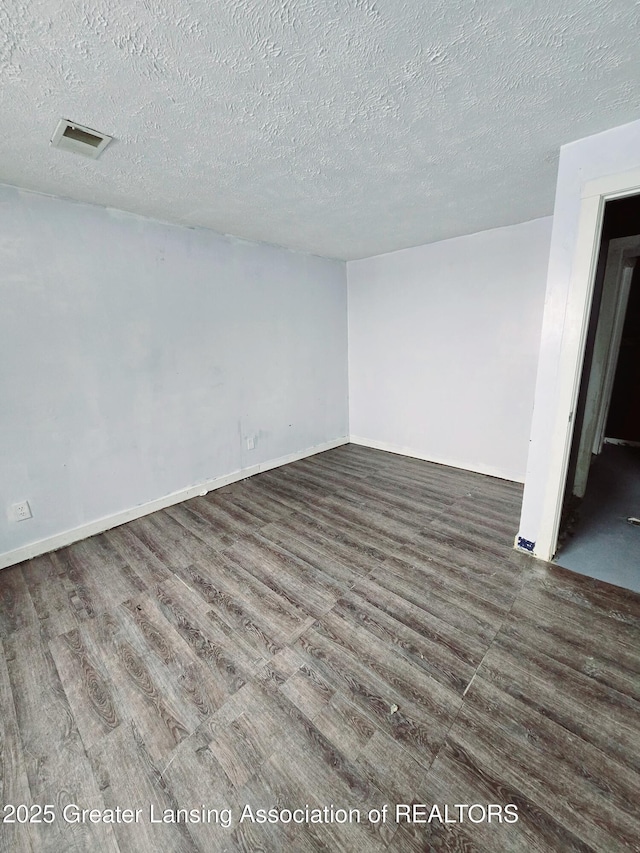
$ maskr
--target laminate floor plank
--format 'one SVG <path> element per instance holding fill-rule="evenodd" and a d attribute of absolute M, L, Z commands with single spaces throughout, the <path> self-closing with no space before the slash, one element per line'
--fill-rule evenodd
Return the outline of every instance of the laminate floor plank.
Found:
<path fill-rule="evenodd" d="M 356 809 L 366 816 L 370 807 L 381 802 L 383 796 L 360 776 L 358 769 L 328 744 L 312 725 L 302 724 L 303 739 L 301 740 L 296 726 L 287 749 L 276 752 L 263 767 L 263 772 L 252 777 L 242 791 L 243 801 L 255 804 L 264 803 L 267 798 L 284 808 L 324 805 L 332 805 L 336 808 Z M 299 832 L 289 833 L 288 846 L 281 849 L 350 851 L 354 850 L 383 851 L 390 840 L 385 834 L 365 820 L 348 824 L 328 823 L 321 825 L 307 824 L 303 838 Z M 314 750 L 324 757 L 320 760 L 313 760 L 313 754 L 309 757 L 307 743 L 310 734 Z M 302 789 L 307 793 L 304 800 L 299 796 Z M 266 792 L 263 781 L 266 777 L 269 781 Z"/>
<path fill-rule="evenodd" d="M 479 725 L 487 732 L 497 731 L 500 742 L 514 746 L 518 754 L 528 756 L 527 765 L 529 772 L 539 758 L 543 767 L 551 760 L 554 765 L 554 780 L 546 783 L 551 787 L 570 784 L 574 794 L 583 800 L 579 810 L 581 816 L 599 825 L 605 814 L 618 813 L 619 820 L 627 820 L 636 838 L 640 838 L 640 815 L 637 808 L 637 794 L 640 778 L 636 771 L 582 738 L 577 740 L 569 730 L 533 709 L 479 674 L 471 685 L 465 706 L 450 734 L 453 739 L 456 726 L 464 720 L 474 727 Z"/>
<path fill-rule="evenodd" d="M 56 821 L 54 825 L 0 826 L 0 853 L 148 853 L 316 853 L 412 853 L 615 853 L 640 849 L 640 595 L 535 560 L 513 549 L 523 485 L 355 445 L 345 445 L 235 483 L 0 572 L 0 790 L 4 802 L 52 803 L 60 816 L 66 803 L 95 809 L 140 808 L 140 820 L 131 824 Z M 244 809 L 308 807 L 355 808 L 364 820 L 350 824 L 240 821 Z M 368 812 L 385 804 L 436 806 L 441 811 L 429 823 L 369 822 Z M 445 819 L 458 804 L 517 808 L 517 822 Z M 210 811 L 214 819 L 187 819 L 191 815 Z"/>
<path fill-rule="evenodd" d="M 126 612 L 127 636 L 147 665 L 155 670 L 158 679 L 164 686 L 163 691 L 164 695 L 173 695 L 177 705 L 191 722 L 191 726 L 194 730 L 201 721 L 216 711 L 227 698 L 228 693 L 221 688 L 220 680 L 199 657 L 175 627 L 168 622 L 155 603 L 142 597 L 121 604 L 120 612 Z M 243 683 L 240 678 L 233 686 Z"/>
<path fill-rule="evenodd" d="M 217 578 L 223 574 L 229 586 L 238 596 L 243 595 L 247 605 L 263 612 L 266 607 L 273 610 L 273 627 L 276 632 L 282 632 L 287 643 L 315 621 L 303 597 L 276 581 L 274 575 L 264 574 L 258 570 L 262 560 L 253 553 L 251 559 L 245 550 L 240 554 L 237 549 L 227 549 L 222 557 L 222 566 L 216 573 Z M 323 597 L 318 604 L 324 610 L 330 603 L 330 599 Z M 314 597 L 310 589 L 310 598 Z"/>
<path fill-rule="evenodd" d="M 232 835 L 235 848 L 242 853 L 254 853 L 258 851 L 280 851 L 295 850 L 301 853 L 326 853 L 329 848 L 325 843 L 317 841 L 317 836 L 308 832 L 296 832 L 292 826 L 281 823 L 270 823 L 258 826 L 252 816 L 261 808 L 284 808 L 288 804 L 297 804 L 296 797 L 299 786 L 283 777 L 270 762 L 264 765 L 262 774 L 253 776 L 241 790 L 240 797 L 244 805 L 242 811 L 243 816 L 247 805 L 250 810 L 241 823 L 239 813 Z"/>
<path fill-rule="evenodd" d="M 60 570 L 58 563 L 54 561 L 53 555 L 45 554 L 23 564 L 22 573 L 39 620 L 41 633 L 51 638 L 75 629 L 81 621 L 75 608 L 72 603 L 72 597 L 69 593 L 70 582 L 65 585 L 64 571 Z"/>
<path fill-rule="evenodd" d="M 360 751 L 355 763 L 366 778 L 376 781 L 381 790 L 386 801 L 392 804 L 401 803 L 422 802 L 423 787 L 433 756 L 423 752 L 417 753 L 385 732 L 377 729 Z"/>
<path fill-rule="evenodd" d="M 225 508 L 220 501 L 215 502 L 205 497 L 199 497 L 178 505 L 167 508 L 166 513 L 172 518 L 215 550 L 219 551 L 230 545 L 242 534 L 252 530 L 256 527 L 256 521 L 254 517 L 231 505 Z M 241 520 L 242 514 L 247 518 Z"/>
<path fill-rule="evenodd" d="M 111 686 L 111 679 L 102 662 L 99 650 L 95 649 L 85 630 L 81 627 L 72 630 L 49 641 L 49 646 L 55 665 L 85 748 L 89 748 L 120 725 L 121 720 L 117 708 L 119 701 Z"/>
<path fill-rule="evenodd" d="M 298 708 L 312 721 L 326 708 L 336 693 L 335 688 L 327 682 L 310 666 L 303 664 L 280 688 L 281 693 Z"/>
<path fill-rule="evenodd" d="M 476 523 L 459 524 L 460 519 L 456 520 L 453 513 L 447 512 L 429 523 L 422 533 L 418 543 L 432 549 L 438 544 L 446 546 L 445 555 L 456 559 L 456 554 L 464 559 L 480 563 L 484 561 L 490 566 L 502 568 L 512 567 L 515 575 L 521 573 L 529 560 L 528 556 L 509 550 L 514 541 L 512 539 L 509 546 L 504 542 L 497 542 L 492 535 L 487 535 L 479 518 Z"/>
<path fill-rule="evenodd" d="M 517 590 L 492 578 L 479 582 L 472 576 L 467 580 L 468 573 L 461 571 L 449 571 L 447 566 L 434 560 L 420 558 L 418 550 L 407 549 L 387 555 L 384 565 L 385 569 L 414 586 L 418 600 L 425 599 L 435 593 L 446 599 L 454 598 L 458 606 L 489 624 L 501 624 L 506 614 L 513 605 L 517 594 Z"/>
<path fill-rule="evenodd" d="M 87 627 L 92 643 L 99 649 L 116 696 L 116 707 L 123 722 L 134 722 L 145 741 L 148 752 L 158 761 L 162 761 L 183 740 L 194 730 L 199 722 L 198 715 L 190 703 L 184 702 L 177 687 L 153 657 L 146 655 L 130 635 L 120 612 L 116 610 L 97 618 Z"/>
<path fill-rule="evenodd" d="M 265 759 L 256 748 L 251 737 L 247 734 L 246 727 L 242 725 L 243 719 L 242 715 L 226 727 L 223 732 L 216 735 L 208 745 L 208 748 L 213 754 L 234 788 L 239 788 L 244 785 L 253 773 L 258 771 Z"/>
<path fill-rule="evenodd" d="M 487 616 L 491 615 L 500 620 L 513 605 L 522 582 L 522 578 L 514 578 L 512 572 L 506 573 L 495 567 L 495 571 L 488 573 L 480 573 L 476 570 L 455 566 L 443 559 L 432 557 L 421 548 L 408 545 L 388 553 L 384 564 L 392 573 L 416 582 L 419 591 L 426 594 L 432 588 L 439 589 L 446 593 L 451 594 L 463 605 L 468 601 L 468 606 L 472 611 L 478 608 Z"/>
<path fill-rule="evenodd" d="M 215 489 L 204 496 L 196 497 L 186 503 L 186 505 L 206 518 L 214 529 L 223 530 L 233 537 L 244 535 L 249 533 L 256 528 L 262 526 L 265 522 L 261 515 L 256 515 L 255 507 L 251 506 L 244 508 L 236 505 L 233 501 L 229 500 L 233 493 L 221 494 Z"/>
<path fill-rule="evenodd" d="M 423 476 L 418 469 L 416 477 L 401 467 L 397 467 L 397 460 L 393 460 L 391 465 L 382 465 L 375 462 L 365 465 L 358 465 L 354 469 L 353 464 L 348 469 L 346 463 L 342 460 L 332 462 L 331 470 L 342 485 L 335 490 L 335 494 L 341 493 L 343 489 L 352 490 L 356 493 L 371 497 L 379 496 L 386 500 L 395 497 L 401 498 L 403 486 L 409 488 L 411 493 L 410 498 L 416 499 L 421 488 L 434 499 L 439 499 L 441 505 L 454 500 L 455 496 L 445 496 L 443 489 L 438 496 L 433 488 L 433 476 Z M 315 470 L 321 472 L 326 465 L 322 467 L 316 466 Z M 308 459 L 308 465 L 315 464 L 315 460 Z M 459 487 L 457 491 L 459 495 L 463 490 Z"/>
<path fill-rule="evenodd" d="M 269 648 L 268 637 L 282 645 L 292 640 L 315 620 L 293 601 L 278 593 L 239 566 L 224 554 L 220 554 L 214 564 L 195 564 L 179 574 L 186 584 L 197 590 L 198 594 L 224 619 L 237 628 L 253 626 L 255 636 L 263 640 L 265 648 Z"/>
<path fill-rule="evenodd" d="M 568 606 L 573 605 L 585 614 L 583 618 L 587 619 L 589 614 L 603 615 L 620 626 L 627 627 L 634 632 L 640 630 L 640 602 L 638 594 L 572 572 L 552 564 L 546 564 L 538 571 L 543 574 L 534 576 L 524 588 L 523 592 L 528 598 L 536 591 L 552 600 Z"/>
<path fill-rule="evenodd" d="M 374 473 L 377 469 L 377 463 L 360 459 L 347 452 L 342 452 L 337 455 L 331 452 L 323 452 L 294 463 L 295 467 L 300 467 L 304 470 L 316 471 L 321 475 L 324 471 L 330 476 L 336 476 L 344 480 L 350 480 L 364 478 Z"/>
<path fill-rule="evenodd" d="M 495 853 L 496 847 L 484 847 L 475 839 L 471 841 L 470 832 L 433 822 L 429 827 L 418 827 L 410 831 L 401 825 L 387 849 L 388 853 L 431 853 L 435 851 L 439 853 Z M 506 848 L 502 846 L 501 850 L 506 852 Z"/>
<path fill-rule="evenodd" d="M 163 512 L 164 521 L 167 522 L 167 534 L 177 542 L 181 544 L 193 537 L 203 542 L 214 551 L 219 551 L 235 540 L 232 536 L 226 535 L 226 530 L 220 528 L 198 514 L 194 506 L 194 499 L 165 508 Z M 178 532 L 172 535 L 171 528 Z"/>
<path fill-rule="evenodd" d="M 171 535 L 165 524 L 166 519 L 171 520 L 169 516 L 156 513 L 133 521 L 128 524 L 128 528 L 144 548 L 150 552 L 154 557 L 172 573 L 178 568 L 186 567 L 193 562 L 191 555 L 184 549 L 183 542 L 189 534 L 184 528 L 179 528 L 180 536 Z"/>
<path fill-rule="evenodd" d="M 486 476 L 476 475 L 477 479 L 471 490 L 472 496 L 498 506 L 509 508 L 519 516 L 524 488 L 524 484 Z"/>
<path fill-rule="evenodd" d="M 234 693 L 229 695 L 222 705 L 213 713 L 204 720 L 191 736 L 176 747 L 172 757 L 180 753 L 182 749 L 192 748 L 197 750 L 203 747 L 208 747 L 211 742 L 219 737 L 224 730 L 246 712 L 248 708 L 253 706 L 255 693 L 257 689 L 254 683 L 244 685 Z M 218 762 L 219 776 L 225 778 L 225 784 L 228 790 L 234 788 Z"/>
<path fill-rule="evenodd" d="M 274 526 L 280 531 L 285 531 L 300 539 L 306 544 L 363 573 L 368 573 L 373 568 L 385 560 L 385 555 L 378 549 L 370 545 L 367 540 L 360 531 L 356 532 L 355 536 L 315 520 L 311 514 L 296 512 Z M 272 529 L 270 525 L 265 531 Z"/>
<path fill-rule="evenodd" d="M 255 537 L 248 537 L 225 552 L 225 556 L 232 560 L 239 568 L 243 567 L 268 587 L 288 600 L 298 608 L 308 613 L 322 613 L 331 608 L 343 592 L 351 586 L 360 576 L 342 564 L 335 561 L 329 561 L 316 551 L 278 529 L 266 527 Z"/>
<path fill-rule="evenodd" d="M 278 763 L 291 774 L 296 776 L 303 784 L 308 783 L 308 790 L 318 794 L 321 781 L 329 795 L 342 789 L 344 798 L 350 798 L 354 801 L 365 799 L 369 793 L 369 785 L 354 763 L 349 760 L 336 745 L 326 738 L 308 717 L 280 691 L 269 692 L 262 690 L 261 704 L 268 709 L 273 725 L 278 726 L 282 733 L 283 748 L 275 750 L 269 760 Z"/>
<path fill-rule="evenodd" d="M 278 501 L 274 497 L 257 488 L 253 478 L 226 488 L 215 493 L 223 506 L 231 506 L 242 510 L 254 519 L 256 528 L 279 520 L 291 512 L 291 507 Z"/>
<path fill-rule="evenodd" d="M 546 619 L 550 626 L 549 630 L 567 632 L 569 636 L 584 634 L 594 639 L 601 635 L 605 645 L 612 644 L 624 654 L 630 654 L 632 660 L 637 660 L 634 654 L 637 641 L 638 630 L 633 624 L 618 618 L 618 614 L 611 614 L 605 609 L 592 609 L 586 610 L 581 605 L 550 594 L 548 590 L 538 584 L 526 583 L 514 607 L 514 613 L 530 610 L 535 615 Z"/>
<path fill-rule="evenodd" d="M 414 546 L 424 554 L 432 556 L 439 561 L 476 572 L 479 576 L 500 577 L 505 576 L 505 584 L 521 587 L 530 562 L 533 558 L 507 549 L 503 546 L 494 546 L 490 537 L 484 537 L 477 546 L 473 538 L 465 531 L 456 532 L 455 526 L 444 527 L 441 523 L 436 530 L 435 521 L 424 529 Z"/>
<path fill-rule="evenodd" d="M 506 631 L 499 633 L 490 653 L 499 654 L 503 665 L 511 661 L 519 668 L 527 673 L 542 679 L 550 686 L 573 697 L 578 701 L 591 707 L 596 713 L 605 714 L 613 706 L 616 710 L 616 719 L 620 724 L 629 726 L 633 730 L 640 711 L 640 703 L 626 693 L 613 689 L 590 675 L 586 675 L 573 667 L 539 651 L 529 645 L 515 640 Z"/>
<path fill-rule="evenodd" d="M 224 555 L 243 568 L 271 589 L 314 616 L 324 613 L 332 607 L 346 588 L 344 584 L 259 535 L 245 538 L 226 551 Z"/>
<path fill-rule="evenodd" d="M 473 472 L 436 463 L 425 463 L 420 459 L 384 451 L 373 451 L 371 449 L 351 444 L 340 453 L 332 456 L 344 455 L 351 459 L 357 458 L 363 467 L 371 471 L 371 465 L 375 466 L 374 473 L 384 472 L 407 475 L 417 481 L 422 480 L 437 481 L 447 484 L 453 484 L 459 487 L 472 483 L 481 482 L 485 478 Z"/>
<path fill-rule="evenodd" d="M 354 593 L 369 604 L 406 626 L 438 648 L 443 648 L 460 661 L 460 676 L 468 674 L 468 667 L 476 669 L 487 650 L 490 639 L 484 636 L 480 637 L 452 625 L 448 618 L 443 619 L 434 614 L 428 609 L 415 601 L 416 596 L 412 588 L 396 583 L 391 578 L 386 586 L 369 577 L 358 582 L 354 589 Z"/>
<path fill-rule="evenodd" d="M 22 629 L 30 628 L 35 630 L 39 628 L 40 619 L 29 592 L 29 589 L 20 566 L 16 566 L 4 570 L 2 576 L 0 618 L 0 639 L 7 638 L 12 634 Z"/>
<path fill-rule="evenodd" d="M 215 562 L 222 547 L 218 536 L 212 533 L 213 545 L 204 540 L 192 530 L 176 518 L 178 509 L 185 513 L 190 514 L 183 507 L 177 507 L 173 515 L 166 509 L 138 521 L 145 522 L 151 536 L 155 535 L 156 539 L 163 543 L 171 543 L 175 563 L 169 566 L 174 572 L 197 561 L 204 563 Z"/>
<path fill-rule="evenodd" d="M 481 643 L 485 649 L 495 636 L 501 623 L 499 619 L 485 613 L 481 618 L 462 606 L 451 596 L 435 590 L 424 591 L 408 580 L 388 571 L 383 567 L 377 567 L 370 574 L 370 579 L 382 588 L 408 601 L 413 601 L 423 610 L 435 617 L 441 622 L 458 629 Z"/>
<path fill-rule="evenodd" d="M 222 703 L 251 679 L 253 673 L 278 646 L 270 643 L 270 650 L 265 654 L 263 649 L 256 650 L 253 640 L 253 634 L 245 623 L 241 623 L 241 632 L 236 631 L 212 612 L 210 606 L 192 590 L 177 579 L 162 585 L 157 591 L 158 606 L 164 617 L 187 643 L 199 660 L 203 661 L 213 674 L 218 694 L 217 704 Z"/>
<path fill-rule="evenodd" d="M 326 466 L 319 467 L 308 460 L 301 460 L 289 465 L 283 473 L 287 478 L 286 482 L 298 483 L 303 486 L 307 485 L 311 488 L 321 490 L 323 495 L 318 497 L 317 504 L 330 499 L 333 494 L 343 494 L 348 484 L 355 479 L 351 476 L 346 476 L 344 470 L 330 468 Z"/>
<path fill-rule="evenodd" d="M 332 498 L 328 498 L 313 509 L 314 518 L 332 528 L 342 530 L 351 535 L 358 538 L 364 537 L 369 544 L 381 549 L 400 546 L 415 539 L 420 535 L 421 529 L 417 524 L 413 526 L 394 520 L 388 513 L 376 512 L 370 508 L 362 509 L 348 504 L 343 500 Z"/>
<path fill-rule="evenodd" d="M 518 554 L 519 561 L 515 565 L 510 559 L 506 559 L 499 552 L 493 555 L 470 550 L 463 544 L 461 545 L 455 540 L 427 527 L 421 533 L 419 540 L 403 546 L 393 554 L 427 570 L 430 562 L 447 568 L 443 573 L 448 581 L 459 579 L 464 585 L 476 589 L 484 589 L 496 602 L 502 589 L 504 602 L 511 600 L 511 596 L 520 592 L 527 578 L 530 569 L 529 558 Z"/>
<path fill-rule="evenodd" d="M 332 612 L 344 619 L 365 627 L 380 640 L 392 646 L 415 667 L 461 695 L 475 672 L 475 667 L 465 663 L 444 644 L 435 642 L 423 633 L 417 631 L 366 601 L 357 591 L 345 594 L 335 606 Z"/>
<path fill-rule="evenodd" d="M 196 844 L 187 826 L 183 823 L 156 824 L 151 822 L 151 807 L 157 817 L 162 815 L 166 809 L 175 811 L 179 807 L 193 807 L 188 800 L 183 806 L 175 796 L 165 778 L 168 761 L 159 762 L 149 751 L 143 734 L 134 720 L 117 729 L 112 735 L 89 750 L 89 758 L 105 804 L 107 808 L 127 807 L 135 811 L 140 810 L 139 819 L 136 823 L 118 823 L 113 828 L 121 851 L 135 851 L 141 853 L 196 853 L 201 849 Z M 98 844 L 92 849 L 102 851 L 102 847 Z"/>
<path fill-rule="evenodd" d="M 307 506 L 316 504 L 324 498 L 330 496 L 332 492 L 329 486 L 322 487 L 314 485 L 308 482 L 304 483 L 297 481 L 293 478 L 282 474 L 276 470 L 263 473 L 260 478 L 255 484 L 256 489 L 262 490 L 264 494 L 272 494 L 279 502 L 289 506 L 294 510 L 298 510 Z"/>
<path fill-rule="evenodd" d="M 449 503 L 443 502 L 442 496 L 419 499 L 415 494 L 407 495 L 404 490 L 386 489 L 380 484 L 373 484 L 370 479 L 349 483 L 335 493 L 335 497 L 326 499 L 325 504 L 334 501 L 343 500 L 358 507 L 362 510 L 370 509 L 374 512 L 405 525 L 418 532 L 434 518 L 446 510 L 447 506 L 453 504 L 455 499 L 451 498 Z"/>
<path fill-rule="evenodd" d="M 268 760 L 277 750 L 285 748 L 289 741 L 291 726 L 289 717 L 280 712 L 280 706 L 276 704 L 276 710 L 266 693 L 276 696 L 280 691 L 271 689 L 273 685 L 263 682 L 247 686 L 244 690 L 244 695 L 238 698 L 237 706 L 240 712 L 234 716 L 232 722 L 241 738 L 249 744 L 257 756 L 257 765 L 253 767 L 247 778 L 253 775 L 261 775 L 258 767 Z M 218 738 L 223 735 L 224 729 L 217 729 Z"/>
<path fill-rule="evenodd" d="M 400 678 L 390 674 L 390 681 L 382 680 L 378 674 L 369 667 L 369 659 L 362 663 L 340 645 L 315 629 L 307 632 L 299 640 L 297 645 L 308 658 L 311 667 L 317 670 L 325 680 L 343 693 L 380 728 L 396 739 L 427 755 L 434 755 L 452 719 L 446 716 L 446 707 L 434 710 L 412 700 L 413 687 Z"/>
<path fill-rule="evenodd" d="M 412 504 L 416 507 L 416 522 L 422 522 L 425 526 L 448 511 L 454 505 L 461 495 L 455 490 L 442 491 L 431 483 L 425 486 L 417 486 L 410 478 L 402 479 L 385 478 L 378 476 L 367 479 L 359 489 L 363 492 L 365 487 L 376 490 L 378 497 L 394 506 L 402 508 Z"/>
<path fill-rule="evenodd" d="M 514 507 L 505 512 L 502 508 L 497 510 L 486 500 L 475 497 L 460 499 L 444 514 L 429 525 L 435 529 L 444 529 L 465 530 L 479 540 L 481 536 L 490 535 L 491 541 L 509 547 L 513 544 L 513 530 L 517 528 L 519 520 L 519 508 Z"/>
<path fill-rule="evenodd" d="M 263 775 L 261 768 L 275 752 L 281 750 L 288 751 L 295 740 L 301 736 L 301 728 L 305 735 L 314 730 L 309 720 L 287 696 L 263 683 L 248 688 L 244 695 L 241 709 L 226 726 L 218 728 L 208 746 L 223 769 L 230 785 L 238 792 L 252 777 Z"/>
<path fill-rule="evenodd" d="M 512 656 L 503 654 L 499 648 L 493 647 L 483 659 L 481 670 L 482 677 L 549 720 L 553 721 L 586 742 L 591 744 L 635 771 L 640 773 L 640 747 L 636 730 L 630 723 L 630 718 L 624 723 L 620 714 L 611 715 L 605 712 L 605 707 L 597 708 L 590 701 L 590 697 L 567 684 L 567 690 L 560 690 L 540 673 L 536 674 L 529 668 L 521 667 Z M 610 699 L 613 705 L 614 695 Z"/>
<path fill-rule="evenodd" d="M 420 707 L 431 717 L 434 728 L 450 725 L 460 707 L 461 699 L 457 692 L 434 678 L 422 668 L 415 666 L 403 655 L 398 652 L 395 644 L 369 630 L 367 625 L 363 626 L 354 621 L 348 611 L 337 608 L 319 619 L 313 630 L 316 635 L 320 635 L 351 654 L 360 664 L 364 664 L 384 682 L 391 686 L 397 695 L 396 706 L 407 700 Z"/>
<path fill-rule="evenodd" d="M 639 821 L 628 812 L 625 799 L 621 808 L 620 795 L 612 802 L 614 792 L 597 783 L 597 773 L 585 758 L 585 744 L 572 742 L 565 736 L 565 743 L 558 743 L 553 750 L 543 740 L 544 728 L 539 718 L 534 728 L 527 727 L 524 713 L 512 721 L 503 703 L 498 712 L 496 704 L 480 709 L 478 697 L 483 690 L 482 678 L 476 678 L 468 694 L 469 698 L 448 735 L 448 739 L 476 757 L 546 811 L 556 815 L 569 832 L 596 849 L 616 851 L 633 849 L 640 835 Z M 577 771 L 567 773 L 563 756 L 577 754 L 578 763 L 585 762 Z M 615 842 L 611 840 L 611 824 L 615 824 L 618 838 Z M 551 762 L 554 768 L 553 775 L 547 771 Z M 610 778 L 605 780 L 605 786 L 610 785 Z M 599 754 L 603 764 L 606 756 Z M 565 732 L 559 726 L 557 732 Z"/>
<path fill-rule="evenodd" d="M 525 644 L 533 644 L 537 650 L 611 688 L 632 697 L 640 703 L 640 661 L 632 649 L 609 639 L 606 635 L 595 633 L 595 625 L 584 625 L 579 628 L 569 620 L 555 620 L 544 612 L 528 604 L 515 606 L 505 623 L 501 636 Z"/>
<path fill-rule="evenodd" d="M 256 673 L 256 678 L 262 688 L 274 691 L 280 688 L 287 680 L 292 675 L 304 664 L 304 661 L 297 651 L 290 647 L 285 647 L 266 661 L 263 665 L 259 667 Z"/>
<path fill-rule="evenodd" d="M 76 600 L 80 603 L 82 609 L 78 608 L 76 612 L 83 614 L 85 618 L 93 618 L 108 611 L 113 604 L 123 601 L 139 592 L 144 586 L 141 580 L 135 575 L 119 552 L 111 546 L 105 535 L 103 534 L 74 544 L 54 555 L 64 570 L 73 588 Z M 101 582 L 104 575 L 108 576 L 108 585 Z"/>
<path fill-rule="evenodd" d="M 0 784 L 0 802 L 3 807 L 7 804 L 29 803 L 31 799 L 22 744 L 16 714 L 12 690 L 3 647 L 0 640 L 0 765 L 1 769 Z M 33 850 L 30 827 L 14 823 L 2 824 L 0 835 L 0 852 L 5 853 L 29 853 Z M 3 809 L 2 816 L 10 817 Z"/>
<path fill-rule="evenodd" d="M 452 501 L 471 494 L 471 489 L 477 480 L 470 472 L 458 471 L 452 474 L 451 470 L 441 466 L 406 466 L 401 463 L 383 468 L 367 479 L 374 485 L 380 485 L 383 492 L 388 489 L 397 492 L 406 489 L 408 494 L 418 496 L 423 495 L 440 501 L 443 507 L 450 505 Z"/>
<path fill-rule="evenodd" d="M 111 826 L 102 831 L 93 824 L 79 824 L 62 820 L 61 813 L 65 806 L 76 803 L 88 808 L 105 808 L 71 709 L 69 705 L 46 639 L 37 631 L 27 628 L 13 634 L 3 645 L 25 763 L 30 795 L 28 804 L 53 804 L 57 819 L 51 824 L 29 824 L 33 850 L 57 853 L 62 850 L 93 850 L 117 851 L 117 847 Z"/>
<path fill-rule="evenodd" d="M 283 529 L 277 525 L 267 525 L 260 530 L 260 537 L 280 547 L 288 553 L 309 565 L 319 579 L 329 578 L 335 583 L 337 588 L 345 590 L 351 587 L 363 577 L 364 571 L 353 567 L 348 559 L 344 560 L 337 559 L 334 553 L 328 553 L 325 546 L 327 543 L 322 541 L 316 542 L 302 539 L 294 533 Z"/>
<path fill-rule="evenodd" d="M 439 489 L 443 492 L 454 491 L 458 494 L 469 492 L 471 488 L 493 480 L 477 473 L 459 468 L 452 468 L 442 464 L 432 463 L 426 464 L 421 460 L 394 454 L 384 454 L 379 466 L 379 470 L 389 477 L 400 477 L 407 478 L 416 483 L 424 483 Z"/>
<path fill-rule="evenodd" d="M 592 847 L 566 828 L 561 816 L 553 816 L 504 777 L 492 760 L 490 754 L 480 755 L 466 750 L 458 744 L 447 740 L 425 779 L 422 789 L 425 803 L 454 804 L 510 804 L 517 808 L 518 823 L 480 822 L 472 824 L 468 819 L 468 809 L 463 812 L 466 822 L 461 825 L 462 833 L 458 832 L 457 826 L 451 827 L 455 837 L 463 843 L 467 836 L 490 853 L 497 851 L 504 853 L 548 853 L 552 851 L 574 853 L 607 853 L 608 848 Z"/>
<path fill-rule="evenodd" d="M 146 587 L 150 589 L 166 580 L 172 579 L 173 575 L 169 568 L 136 537 L 129 525 L 123 525 L 106 532 L 104 536 L 110 544 L 121 556 Z"/>
<path fill-rule="evenodd" d="M 223 769 L 204 738 L 194 735 L 177 747 L 174 754 L 162 774 L 169 801 L 183 808 L 193 809 L 205 818 L 188 824 L 188 832 L 198 850 L 233 853 L 238 849 L 232 837 L 233 825 L 233 814 L 236 804 L 236 795 L 233 787 L 228 781 Z"/>
<path fill-rule="evenodd" d="M 317 729 L 338 749 L 350 760 L 356 761 L 369 741 L 378 730 L 374 723 L 358 709 L 356 705 L 348 699 L 340 692 L 335 692 L 325 707 L 314 716 L 313 721 Z"/>

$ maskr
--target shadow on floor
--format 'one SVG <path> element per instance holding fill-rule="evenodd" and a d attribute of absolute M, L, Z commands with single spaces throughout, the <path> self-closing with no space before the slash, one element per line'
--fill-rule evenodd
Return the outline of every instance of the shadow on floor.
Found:
<path fill-rule="evenodd" d="M 640 593 L 640 526 L 635 526 L 626 521 L 629 516 L 640 517 L 640 448 L 612 445 L 605 445 L 601 454 L 595 457 L 591 467 L 586 495 L 580 508 L 580 515 L 572 537 L 568 539 L 554 560 L 556 564 L 579 573 L 635 591 Z"/>

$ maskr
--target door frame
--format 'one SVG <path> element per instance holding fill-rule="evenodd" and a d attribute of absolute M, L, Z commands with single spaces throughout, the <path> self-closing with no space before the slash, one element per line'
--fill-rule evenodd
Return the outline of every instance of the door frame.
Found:
<path fill-rule="evenodd" d="M 545 560 L 551 560 L 556 550 L 573 434 L 574 420 L 579 394 L 601 237 L 604 208 L 607 201 L 640 194 L 640 168 L 624 173 L 603 177 L 587 183 L 582 188 L 578 229 L 563 326 L 558 377 L 558 391 L 553 424 L 552 440 L 539 528 L 534 551 L 535 556 Z"/>
<path fill-rule="evenodd" d="M 599 415 L 597 423 L 593 448 L 593 453 L 597 454 L 601 453 L 605 438 L 606 427 L 609 413 L 617 369 L 632 280 L 640 253 L 640 235 L 635 238 L 636 244 L 632 253 L 625 254 L 625 259 L 623 263 L 615 314 L 603 384 Z"/>
<path fill-rule="evenodd" d="M 576 423 L 572 440 L 572 455 L 577 450 L 575 477 L 572 486 L 573 495 L 584 498 L 592 456 L 601 452 L 602 444 L 613 386 L 633 270 L 640 252 L 640 235 L 610 239 L 607 254 L 603 284 L 589 376 L 582 380 L 587 382 L 584 418 Z"/>

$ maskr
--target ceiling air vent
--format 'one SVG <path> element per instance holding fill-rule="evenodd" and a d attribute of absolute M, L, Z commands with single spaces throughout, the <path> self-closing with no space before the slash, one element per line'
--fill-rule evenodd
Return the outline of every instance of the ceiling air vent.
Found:
<path fill-rule="evenodd" d="M 51 140 L 52 146 L 91 158 L 96 159 L 113 138 L 102 133 L 61 118 Z"/>

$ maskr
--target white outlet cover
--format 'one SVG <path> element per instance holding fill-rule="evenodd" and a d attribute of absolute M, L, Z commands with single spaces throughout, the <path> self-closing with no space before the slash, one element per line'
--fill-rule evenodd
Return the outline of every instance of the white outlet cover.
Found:
<path fill-rule="evenodd" d="M 251 450 L 254 449 L 255 445 L 255 438 L 251 437 L 247 439 L 247 449 Z"/>
<path fill-rule="evenodd" d="M 23 521 L 32 518 L 32 512 L 28 501 L 21 501 L 23 502 L 18 502 L 12 505 L 11 510 L 12 517 L 14 521 Z"/>

